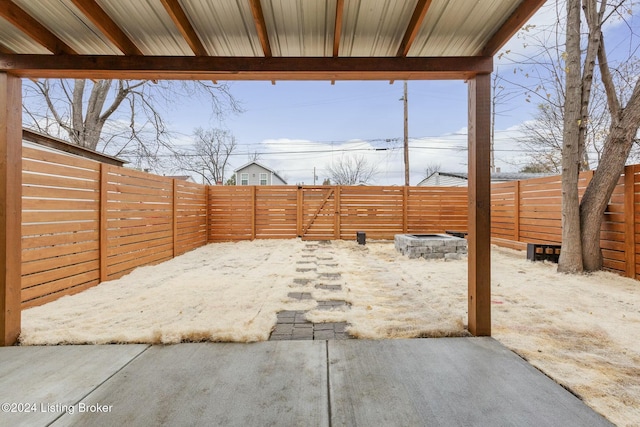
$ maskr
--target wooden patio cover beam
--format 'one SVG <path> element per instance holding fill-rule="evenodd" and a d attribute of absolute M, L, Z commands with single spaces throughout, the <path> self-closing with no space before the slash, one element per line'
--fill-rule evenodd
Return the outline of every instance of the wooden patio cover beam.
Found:
<path fill-rule="evenodd" d="M 405 57 L 408 53 L 414 40 L 417 35 L 421 25 L 431 4 L 432 0 L 419 0 L 417 4 L 399 48 L 397 54 L 400 57 Z"/>
<path fill-rule="evenodd" d="M 494 34 L 482 50 L 482 55 L 489 56 L 493 56 L 522 28 L 523 23 L 527 22 L 544 3 L 547 0 L 524 0 L 505 22 Z"/>
<path fill-rule="evenodd" d="M 160 0 L 169 15 L 187 43 L 188 43 L 190 47 L 196 56 L 207 56 L 208 53 L 184 11 L 177 0 Z"/>
<path fill-rule="evenodd" d="M 76 53 L 73 49 L 51 32 L 17 5 L 10 1 L 0 1 L 0 16 L 47 49 L 54 54 L 68 54 L 72 55 Z"/>
<path fill-rule="evenodd" d="M 342 25 L 344 9 L 344 0 L 337 0 L 336 7 L 336 12 L 334 28 L 333 43 L 333 57 L 339 57 L 339 52 L 340 40 L 342 32 Z"/>
<path fill-rule="evenodd" d="M 139 49 L 122 30 L 100 6 L 93 0 L 72 0 L 75 6 L 123 53 L 127 55 L 139 56 L 144 54 Z"/>
<path fill-rule="evenodd" d="M 333 58 L 329 57 L 190 57 L 132 56 L 40 55 L 20 55 L 0 54 L 0 70 L 20 77 L 33 78 L 138 79 L 229 80 L 414 80 L 459 79 L 466 80 L 478 74 L 492 73 L 493 57 L 378 57 L 366 58 L 344 57 Z"/>
<path fill-rule="evenodd" d="M 254 20 L 254 24 L 264 53 L 264 57 L 268 58 L 272 57 L 272 53 L 271 49 L 265 20 L 262 7 L 260 0 L 250 0 L 250 6 L 251 10 Z"/>

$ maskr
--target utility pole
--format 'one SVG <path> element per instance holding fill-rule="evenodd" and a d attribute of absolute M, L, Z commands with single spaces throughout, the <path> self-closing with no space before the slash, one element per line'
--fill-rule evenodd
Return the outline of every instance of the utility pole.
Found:
<path fill-rule="evenodd" d="M 405 177 L 405 186 L 410 186 L 409 160 L 409 156 L 408 133 L 408 97 L 407 82 L 405 79 L 404 84 L 404 93 L 403 97 L 404 105 L 404 155 Z"/>

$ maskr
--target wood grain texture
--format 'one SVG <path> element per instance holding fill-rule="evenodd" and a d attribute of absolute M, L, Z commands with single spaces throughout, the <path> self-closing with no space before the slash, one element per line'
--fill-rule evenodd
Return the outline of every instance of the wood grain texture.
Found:
<path fill-rule="evenodd" d="M 58 55 L 53 62 L 50 55 L 16 55 L 0 54 L 0 70 L 25 78 L 79 78 L 102 79 L 141 79 L 156 80 L 160 79 L 201 80 L 322 80 L 326 81 L 347 80 L 466 80 L 480 73 L 493 72 L 493 62 L 492 57 L 379 57 L 375 58 L 341 57 L 320 58 L 314 57 L 211 57 L 205 56 L 183 57 L 158 56 Z"/>
<path fill-rule="evenodd" d="M 21 212 L 21 180 L 22 132 L 21 125 L 22 85 L 20 79 L 0 72 L 0 346 L 7 346 L 12 345 L 17 341 L 21 328 Z"/>
<path fill-rule="evenodd" d="M 474 336 L 491 336 L 491 258 L 490 254 L 491 228 L 490 157 L 490 102 L 491 98 L 490 75 L 479 75 L 469 81 L 469 126 L 469 177 L 468 200 L 469 210 L 468 229 L 468 329 Z"/>

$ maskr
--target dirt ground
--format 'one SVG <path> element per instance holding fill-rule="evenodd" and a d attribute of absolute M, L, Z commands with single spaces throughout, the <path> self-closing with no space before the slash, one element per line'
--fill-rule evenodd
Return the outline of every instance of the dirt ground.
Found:
<path fill-rule="evenodd" d="M 156 266 L 143 267 L 122 278 L 23 312 L 21 345 L 89 343 L 175 343 L 185 341 L 235 341 L 246 342 L 266 340 L 275 325 L 277 312 L 287 310 L 307 310 L 307 318 L 314 322 L 348 322 L 350 335 L 370 339 L 457 336 L 467 335 L 467 260 L 438 261 L 408 258 L 398 254 L 390 242 L 369 242 L 363 247 L 354 242 L 336 241 L 322 244 L 297 240 L 263 240 L 261 241 L 211 244 Z M 492 321 L 494 337 L 571 391 L 615 424 L 640 427 L 640 282 L 604 272 L 588 275 L 573 276 L 556 273 L 556 265 L 528 262 L 522 252 L 494 247 L 492 251 Z M 319 310 L 314 300 L 339 300 L 348 303 L 333 310 Z M 313 299 L 290 298 L 291 292 L 312 294 Z M 321 286 L 341 284 L 340 290 L 328 290 Z"/>

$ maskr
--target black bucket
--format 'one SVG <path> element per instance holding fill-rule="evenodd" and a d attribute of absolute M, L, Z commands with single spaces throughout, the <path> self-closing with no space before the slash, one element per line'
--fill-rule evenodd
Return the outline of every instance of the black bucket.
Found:
<path fill-rule="evenodd" d="M 356 235 L 358 244 L 363 245 L 367 244 L 366 243 L 366 233 L 364 232 L 357 232 Z"/>

